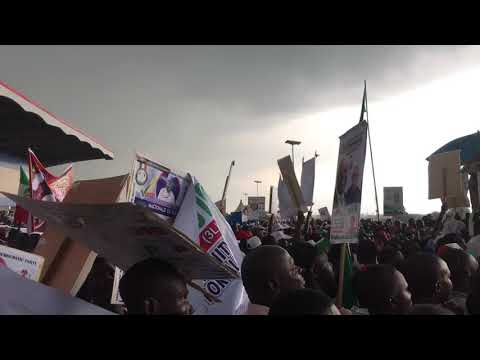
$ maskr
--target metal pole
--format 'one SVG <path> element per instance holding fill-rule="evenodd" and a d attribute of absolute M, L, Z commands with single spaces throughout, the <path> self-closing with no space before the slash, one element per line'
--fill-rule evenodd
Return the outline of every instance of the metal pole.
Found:
<path fill-rule="evenodd" d="M 294 146 L 292 143 L 291 147 L 292 145 L 292 161 L 294 167 Z"/>
<path fill-rule="evenodd" d="M 374 167 L 372 148 L 371 144 L 370 127 L 369 121 L 368 104 L 368 99 L 366 95 L 365 98 L 365 106 L 367 117 L 367 133 L 368 137 L 369 145 L 371 160 L 373 179 L 374 183 L 375 197 L 376 205 L 377 221 L 380 221 L 379 214 L 378 198 L 377 193 L 376 181 Z M 365 95 L 367 94 L 366 89 L 366 79 L 365 82 Z"/>

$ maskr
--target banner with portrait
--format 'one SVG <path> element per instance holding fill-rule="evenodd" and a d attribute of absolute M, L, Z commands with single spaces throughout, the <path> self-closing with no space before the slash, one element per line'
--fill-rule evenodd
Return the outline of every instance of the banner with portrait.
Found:
<path fill-rule="evenodd" d="M 163 219 L 173 224 L 184 198 L 186 190 L 189 184 L 186 174 L 181 174 L 157 163 L 137 153 L 133 170 L 132 183 L 131 200 L 134 204 L 146 207 L 156 213 Z"/>
<path fill-rule="evenodd" d="M 388 216 L 393 215 L 404 214 L 403 197 L 403 187 L 384 187 L 384 215 Z"/>
<path fill-rule="evenodd" d="M 361 205 L 363 175 L 366 151 L 367 127 L 367 123 L 363 120 L 340 137 L 340 144 L 334 198 L 332 212 L 331 235 L 330 241 L 332 244 L 347 243 L 354 243 L 358 242 L 358 234 Z"/>

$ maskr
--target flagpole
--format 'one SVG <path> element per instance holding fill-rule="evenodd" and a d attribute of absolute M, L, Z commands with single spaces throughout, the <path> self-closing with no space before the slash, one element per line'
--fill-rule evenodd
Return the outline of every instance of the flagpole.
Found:
<path fill-rule="evenodd" d="M 371 142 L 370 129 L 369 119 L 368 106 L 368 102 L 366 86 L 366 80 L 364 81 L 365 101 L 365 111 L 367 115 L 367 132 L 369 145 L 371 161 L 373 178 L 374 183 L 375 195 L 376 207 L 377 217 L 377 221 L 380 221 L 379 212 L 378 200 L 376 182 L 374 167 L 372 148 Z"/>
<path fill-rule="evenodd" d="M 32 179 L 32 168 L 31 159 L 30 148 L 28 148 L 27 154 L 28 159 L 29 171 L 29 179 L 30 195 L 30 199 L 33 199 Z M 29 210 L 28 216 L 27 226 L 27 230 L 29 235 L 32 231 L 33 233 L 34 225 L 34 221 L 33 216 Z"/>

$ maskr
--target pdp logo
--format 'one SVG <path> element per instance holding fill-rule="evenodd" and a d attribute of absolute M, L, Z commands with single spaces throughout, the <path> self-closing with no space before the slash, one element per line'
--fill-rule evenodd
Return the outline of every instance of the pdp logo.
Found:
<path fill-rule="evenodd" d="M 215 221 L 216 220 L 212 220 L 199 235 L 200 245 L 203 250 L 208 251 L 211 247 L 214 244 L 222 237 L 221 233 Z"/>

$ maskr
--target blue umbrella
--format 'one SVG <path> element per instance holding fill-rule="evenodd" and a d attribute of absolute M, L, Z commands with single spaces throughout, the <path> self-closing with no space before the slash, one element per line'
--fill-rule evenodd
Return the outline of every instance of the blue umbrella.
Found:
<path fill-rule="evenodd" d="M 474 162 L 480 161 L 480 133 L 478 130 L 477 132 L 469 135 L 458 138 L 449 142 L 437 150 L 427 158 L 428 161 L 431 156 L 451 151 L 460 150 L 460 158 L 461 164 L 465 165 Z"/>

